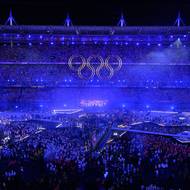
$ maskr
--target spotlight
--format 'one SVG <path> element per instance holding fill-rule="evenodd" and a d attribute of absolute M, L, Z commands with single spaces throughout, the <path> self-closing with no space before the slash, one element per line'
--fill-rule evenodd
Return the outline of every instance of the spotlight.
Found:
<path fill-rule="evenodd" d="M 150 107 L 150 105 L 146 105 L 146 108 L 149 109 Z"/>

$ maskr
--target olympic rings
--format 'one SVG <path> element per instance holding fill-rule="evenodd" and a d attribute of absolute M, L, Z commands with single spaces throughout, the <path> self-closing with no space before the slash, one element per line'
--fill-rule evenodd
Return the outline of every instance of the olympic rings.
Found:
<path fill-rule="evenodd" d="M 68 61 L 68 64 L 71 70 L 76 71 L 79 69 L 76 70 L 73 65 L 72 63 L 75 58 L 80 58 L 80 59 L 82 62 L 82 64 L 85 63 L 85 58 L 83 56 L 79 55 L 74 55 L 70 57 Z M 76 63 L 75 62 L 75 64 L 76 64 Z"/>
<path fill-rule="evenodd" d="M 96 74 L 98 78 L 102 80 L 107 79 L 111 79 L 114 75 L 117 72 L 121 69 L 122 65 L 122 60 L 119 56 L 115 56 L 113 55 L 109 56 L 104 60 L 101 56 L 97 55 L 95 55 L 89 56 L 86 60 L 83 56 L 79 55 L 74 55 L 70 57 L 68 61 L 69 68 L 74 71 L 78 73 L 79 78 L 88 80 L 94 78 L 94 77 Z M 81 63 L 79 65 L 81 66 L 77 69 L 75 68 L 73 64 L 73 60 L 77 58 L 79 58 Z M 85 67 L 87 67 L 90 71 L 91 72 L 90 76 L 87 77 L 82 74 L 82 72 Z M 114 59 L 116 59 L 117 67 L 116 66 L 115 70 L 109 62 L 111 58 Z M 93 59 L 99 60 L 97 61 L 101 63 L 100 64 L 96 69 L 93 65 L 95 63 L 90 63 L 92 62 L 92 58 Z M 106 69 L 109 73 L 108 76 L 102 76 L 101 71 L 101 70 Z M 76 65 L 76 62 L 75 63 Z"/>
<path fill-rule="evenodd" d="M 88 62 L 84 61 L 86 62 L 83 62 L 81 66 L 79 67 L 78 72 L 78 76 L 82 79 L 92 79 L 95 75 L 95 69 L 91 66 L 90 62 L 86 61 Z M 82 75 L 82 70 L 86 67 L 91 71 L 91 75 L 88 77 L 86 77 Z"/>

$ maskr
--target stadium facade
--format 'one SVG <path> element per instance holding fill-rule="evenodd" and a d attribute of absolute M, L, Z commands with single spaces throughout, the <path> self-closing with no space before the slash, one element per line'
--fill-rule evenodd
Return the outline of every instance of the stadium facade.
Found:
<path fill-rule="evenodd" d="M 87 26 L 83 27 L 65 26 L 0 26 L 0 90 L 1 100 L 0 104 L 1 110 L 28 109 L 62 109 L 66 107 L 75 107 L 98 108 L 123 107 L 141 110 L 147 109 L 156 110 L 172 110 L 185 111 L 190 110 L 190 27 L 107 27 Z"/>

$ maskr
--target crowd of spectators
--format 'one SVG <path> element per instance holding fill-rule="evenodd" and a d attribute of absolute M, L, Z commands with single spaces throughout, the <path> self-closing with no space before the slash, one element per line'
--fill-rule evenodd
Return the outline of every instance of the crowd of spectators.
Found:
<path fill-rule="evenodd" d="M 12 139 L 7 143 L 0 147 L 0 186 L 2 190 L 23 189 L 42 189 L 46 190 L 77 189 L 137 189 L 153 189 L 157 190 L 166 189 L 188 189 L 188 185 L 190 169 L 189 167 L 190 149 L 189 144 L 181 144 L 168 137 L 157 136 L 153 135 L 142 135 L 129 132 L 119 136 L 111 136 L 103 147 L 96 148 L 96 140 L 101 140 L 100 134 L 106 133 L 105 129 L 116 126 L 128 120 L 128 124 L 132 122 L 138 122 L 143 114 L 131 113 L 113 112 L 115 113 L 81 114 L 84 116 L 70 115 L 64 116 L 60 115 L 38 116 L 39 120 L 57 120 L 64 125 L 59 128 L 49 128 L 39 131 L 40 126 L 38 122 L 30 122 L 16 121 L 5 127 L 9 128 L 9 132 L 15 136 L 27 136 L 27 138 Z M 144 125 L 138 126 L 140 130 L 156 129 L 151 123 L 145 123 Z M 165 127 L 157 129 L 170 133 L 175 132 Z M 176 133 L 180 127 L 175 127 Z M 71 122 L 71 125 L 66 124 Z"/>
<path fill-rule="evenodd" d="M 188 189 L 189 183 L 189 175 L 190 169 L 189 165 L 190 151 L 190 146 L 183 144 L 179 144 L 172 139 L 160 136 L 145 135 L 127 134 L 120 138 L 114 139 L 111 143 L 107 144 L 103 150 L 98 157 L 98 163 L 101 163 L 99 167 L 103 165 L 102 169 L 106 178 L 105 183 L 107 185 L 107 189 L 175 189 Z"/>
<path fill-rule="evenodd" d="M 171 47 L 167 44 L 163 44 L 163 46 L 157 46 L 157 44 L 147 45 L 140 44 L 140 42 L 136 44 L 105 44 L 107 45 L 101 44 L 76 44 L 72 42 L 74 44 L 56 44 L 55 42 L 40 44 L 36 43 L 32 45 L 32 41 L 31 43 L 19 44 L 12 43 L 12 47 L 10 43 L 4 44 L 0 44 L 0 61 L 11 62 L 34 62 L 38 63 L 49 62 L 67 62 L 69 57 L 73 55 L 81 55 L 87 58 L 92 55 L 97 55 L 102 56 L 105 58 L 110 55 L 116 55 L 122 58 L 123 62 L 130 63 L 137 63 L 141 62 L 142 63 L 153 64 L 160 63 L 164 64 L 169 62 L 173 64 L 175 63 L 179 64 L 186 63 L 189 59 L 188 51 L 188 47 L 184 48 L 183 46 L 177 47 Z"/>
<path fill-rule="evenodd" d="M 113 64 L 112 65 L 115 71 L 110 81 L 109 78 L 109 68 L 103 67 L 100 71 L 101 78 L 96 75 L 92 78 L 88 78 L 92 72 L 89 68 L 85 67 L 81 72 L 84 78 L 80 78 L 77 70 L 79 69 L 80 65 L 75 66 L 76 71 L 72 71 L 69 67 L 68 62 L 67 62 L 63 64 L 52 63 L 54 64 L 1 64 L 0 69 L 0 85 L 5 86 L 26 86 L 30 87 L 35 86 L 75 86 L 80 84 L 82 86 L 105 86 L 114 85 L 120 87 L 127 87 L 156 88 L 160 87 L 171 88 L 187 88 L 190 86 L 189 82 L 189 78 L 190 70 L 188 65 L 178 66 L 180 65 L 137 65 L 123 64 L 120 70 L 116 72 L 117 66 Z M 91 66 L 95 69 L 100 65 L 95 58 L 94 60 L 96 62 Z M 72 63 L 75 65 L 75 62 Z M 164 79 L 167 78 L 167 81 Z"/>
<path fill-rule="evenodd" d="M 29 189 L 118 189 L 124 189 L 128 188 L 133 189 L 188 189 L 189 174 L 190 170 L 189 166 L 190 146 L 183 144 L 179 144 L 171 139 L 164 137 L 128 134 L 121 138 L 115 139 L 110 143 L 105 146 L 103 150 L 93 152 L 93 154 L 87 154 L 91 147 L 87 142 L 87 136 L 84 137 L 84 133 L 74 127 L 67 129 L 62 129 L 46 131 L 30 138 L 27 141 L 9 146 L 9 150 L 1 150 L 1 189 Z"/>

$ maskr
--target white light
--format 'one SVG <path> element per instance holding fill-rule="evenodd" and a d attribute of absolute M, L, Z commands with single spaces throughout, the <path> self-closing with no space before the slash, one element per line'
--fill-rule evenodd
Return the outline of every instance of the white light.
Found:
<path fill-rule="evenodd" d="M 149 108 L 151 107 L 148 105 L 146 105 L 147 110 Z"/>

